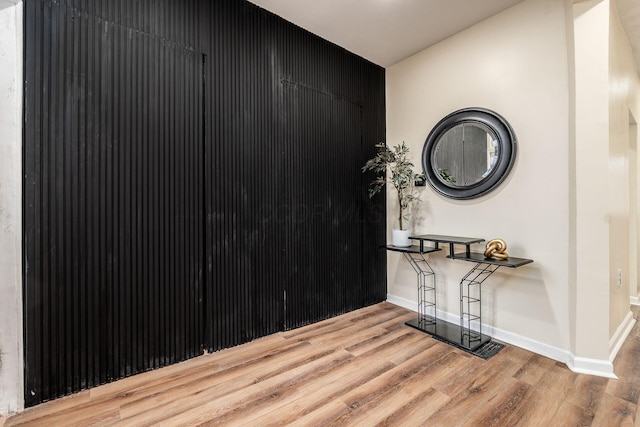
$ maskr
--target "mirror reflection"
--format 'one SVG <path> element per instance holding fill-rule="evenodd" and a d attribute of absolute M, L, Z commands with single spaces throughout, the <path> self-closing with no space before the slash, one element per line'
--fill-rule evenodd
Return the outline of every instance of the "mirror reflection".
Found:
<path fill-rule="evenodd" d="M 488 109 L 475 107 L 461 109 L 449 114 L 439 121 L 429 133 L 424 145 L 422 155 L 422 164 L 426 179 L 435 191 L 446 197 L 463 200 L 479 197 L 491 191 L 506 179 L 515 161 L 517 148 L 515 135 L 511 127 L 505 119 L 497 113 Z"/>
<path fill-rule="evenodd" d="M 481 123 L 467 123 L 463 122 L 446 131 L 436 142 L 432 155 L 432 164 L 437 172 L 437 178 L 444 184 L 451 187 L 465 187 L 476 184 L 488 177 L 494 171 L 500 152 L 498 137 L 492 129 Z"/>

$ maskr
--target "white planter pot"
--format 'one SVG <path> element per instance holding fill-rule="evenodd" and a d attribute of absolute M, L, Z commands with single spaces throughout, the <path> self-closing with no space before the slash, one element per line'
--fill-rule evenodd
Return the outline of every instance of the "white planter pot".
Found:
<path fill-rule="evenodd" d="M 392 245 L 398 247 L 407 247 L 411 246 L 411 241 L 409 237 L 411 233 L 410 230 L 406 230 L 392 229 Z"/>

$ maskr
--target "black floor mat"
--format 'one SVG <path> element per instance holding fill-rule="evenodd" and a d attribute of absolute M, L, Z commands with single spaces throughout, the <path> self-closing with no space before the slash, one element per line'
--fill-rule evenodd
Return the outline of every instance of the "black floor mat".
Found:
<path fill-rule="evenodd" d="M 453 346 L 462 350 L 470 354 L 472 354 L 485 360 L 487 360 L 496 355 L 499 351 L 503 349 L 506 345 L 492 341 L 487 342 L 475 350 L 472 351 L 468 349 L 450 342 L 451 341 L 441 339 L 433 334 L 432 337 L 433 338 Z"/>
<path fill-rule="evenodd" d="M 485 360 L 489 359 L 495 355 L 501 350 L 505 347 L 505 345 L 497 342 L 489 341 L 474 351 L 470 353 Z"/>

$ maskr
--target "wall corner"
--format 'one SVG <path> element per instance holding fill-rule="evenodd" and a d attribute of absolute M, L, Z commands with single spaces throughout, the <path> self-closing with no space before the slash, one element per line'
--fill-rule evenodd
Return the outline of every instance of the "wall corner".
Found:
<path fill-rule="evenodd" d="M 0 55 L 3 65 L 0 69 L 0 96 L 3 100 L 0 106 L 0 293 L 0 372 L 0 416 L 24 410 L 24 384 L 22 294 L 22 164 L 23 42 L 23 0 L 0 0 Z"/>

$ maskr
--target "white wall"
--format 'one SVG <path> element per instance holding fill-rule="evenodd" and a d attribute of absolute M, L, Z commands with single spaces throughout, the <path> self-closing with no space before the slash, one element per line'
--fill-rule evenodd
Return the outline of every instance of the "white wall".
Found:
<path fill-rule="evenodd" d="M 635 208 L 637 204 L 637 170 L 634 165 L 637 164 L 637 152 L 630 147 L 637 137 L 637 128 L 633 126 L 633 117 L 637 117 L 639 112 L 636 105 L 637 95 L 640 91 L 640 81 L 630 43 L 622 27 L 614 1 L 610 5 L 609 75 L 610 137 L 609 141 L 610 199 L 611 214 L 610 229 L 610 339 L 614 338 L 619 327 L 626 324 L 626 319 L 632 318 L 627 296 L 632 295 L 631 288 L 637 297 L 637 258 L 631 258 L 630 254 L 636 251 L 638 238 L 637 234 Z M 620 273 L 620 281 L 618 277 L 618 269 Z"/>
<path fill-rule="evenodd" d="M 570 241 L 571 251 L 575 253 L 575 263 L 570 266 L 575 272 L 575 297 L 571 302 L 570 309 L 575 318 L 571 351 L 577 357 L 593 360 L 608 360 L 609 322 L 610 241 L 609 192 L 609 71 L 609 1 L 590 0 L 574 4 L 575 84 L 575 141 L 571 153 L 575 169 L 575 177 L 571 184 L 571 196 L 576 208 L 571 214 L 575 234 Z"/>
<path fill-rule="evenodd" d="M 631 271 L 631 231 L 636 232 L 631 223 L 631 181 L 630 112 L 636 112 L 635 100 L 639 89 L 637 71 L 630 45 L 618 19 L 614 1 L 602 0 L 588 0 L 573 5 L 575 58 L 575 143 L 571 151 L 575 168 L 575 179 L 571 185 L 571 193 L 575 204 L 574 217 L 575 237 L 569 242 L 575 253 L 576 296 L 571 308 L 575 315 L 575 327 L 571 351 L 581 359 L 601 360 L 613 359 L 634 322 L 627 297 L 631 292 L 630 280 L 634 275 Z"/>
<path fill-rule="evenodd" d="M 632 305 L 640 305 L 639 293 L 640 287 L 638 283 L 640 276 L 640 193 L 640 154 L 638 151 L 638 142 L 640 139 L 640 129 L 635 115 L 630 111 L 629 124 L 629 139 L 630 153 L 629 164 L 630 186 L 629 190 L 630 194 L 630 234 L 631 238 L 629 255 L 630 265 L 629 288 L 630 288 L 630 301 Z"/>
<path fill-rule="evenodd" d="M 414 214 L 413 234 L 427 233 L 505 239 L 513 256 L 532 258 L 535 263 L 515 270 L 501 269 L 483 285 L 483 319 L 495 337 L 563 361 L 576 371 L 614 377 L 612 360 L 633 324 L 628 295 L 637 292 L 638 261 L 631 257 L 638 252 L 638 216 L 633 217 L 632 201 L 639 211 L 640 202 L 632 191 L 640 187 L 633 165 L 639 162 L 637 150 L 631 150 L 639 135 L 631 117 L 640 117 L 640 81 L 630 46 L 618 19 L 614 0 L 527 0 L 387 69 L 387 144 L 394 145 L 404 140 L 411 147 L 416 165 L 421 165 L 421 151 L 428 132 L 445 115 L 460 108 L 476 106 L 494 109 L 510 122 L 518 137 L 518 157 L 509 178 L 493 193 L 471 201 L 452 201 L 436 194 L 428 187 L 422 191 L 423 202 Z M 458 281 L 471 266 L 465 262 L 448 260 L 441 253 L 428 256 L 438 276 L 438 305 L 445 317 L 454 318 L 459 314 Z M 415 273 L 397 253 L 388 253 L 388 299 L 416 309 Z M 395 198 L 389 194 L 388 210 L 396 211 Z M 618 286 L 618 268 L 623 281 Z"/>
<path fill-rule="evenodd" d="M 0 0 L 0 90 L 0 170 L 0 415 L 23 409 L 22 303 L 21 284 L 21 239 L 22 235 L 21 212 L 22 195 L 21 191 L 22 91 L 22 2 L 17 0 Z"/>
<path fill-rule="evenodd" d="M 501 269 L 483 285 L 484 321 L 498 330 L 538 343 L 550 350 L 570 348 L 568 301 L 569 261 L 569 178 L 567 167 L 569 160 L 569 71 L 564 1 L 556 0 L 527 0 L 387 69 L 387 143 L 393 145 L 404 140 L 410 145 L 417 164 L 421 164 L 420 155 L 425 140 L 431 128 L 445 115 L 460 108 L 476 106 L 489 108 L 503 115 L 511 124 L 518 138 L 517 160 L 509 177 L 498 189 L 483 197 L 468 201 L 453 201 L 438 195 L 428 187 L 423 192 L 423 201 L 415 217 L 414 233 L 446 234 L 490 239 L 499 237 L 508 241 L 508 253 L 514 256 L 534 259 L 534 263 L 514 270 Z M 472 264 L 444 259 L 443 253 L 429 256 L 438 275 L 439 309 L 458 315 L 458 282 Z M 396 253 L 389 253 L 388 291 L 391 296 L 416 301 L 415 277 L 409 266 Z M 393 197 L 388 197 L 390 209 L 395 209 Z"/>
<path fill-rule="evenodd" d="M 521 3 L 387 69 L 387 141 L 391 146 L 405 140 L 413 151 L 415 163 L 421 165 L 420 153 L 429 130 L 445 115 L 460 108 L 476 106 L 494 109 L 510 122 L 518 137 L 518 157 L 510 177 L 493 193 L 471 201 L 453 201 L 440 196 L 428 187 L 422 192 L 424 201 L 414 215 L 413 234 L 432 233 L 486 238 L 505 238 L 511 255 L 535 259 L 533 264 L 515 270 L 501 269 L 483 286 L 484 322 L 493 327 L 495 336 L 566 362 L 575 370 L 613 376 L 611 360 L 633 322 L 629 307 L 633 263 L 630 259 L 631 206 L 630 148 L 629 111 L 638 117 L 638 76 L 628 42 L 615 13 L 615 3 L 608 0 L 526 0 Z M 438 275 L 439 309 L 450 315 L 458 315 L 458 282 L 471 265 L 435 254 L 429 256 Z M 415 274 L 398 254 L 389 253 L 388 288 L 390 300 L 416 303 Z M 388 209 L 396 210 L 394 197 L 389 197 Z M 618 268 L 622 276 L 622 286 L 618 286 Z"/>

